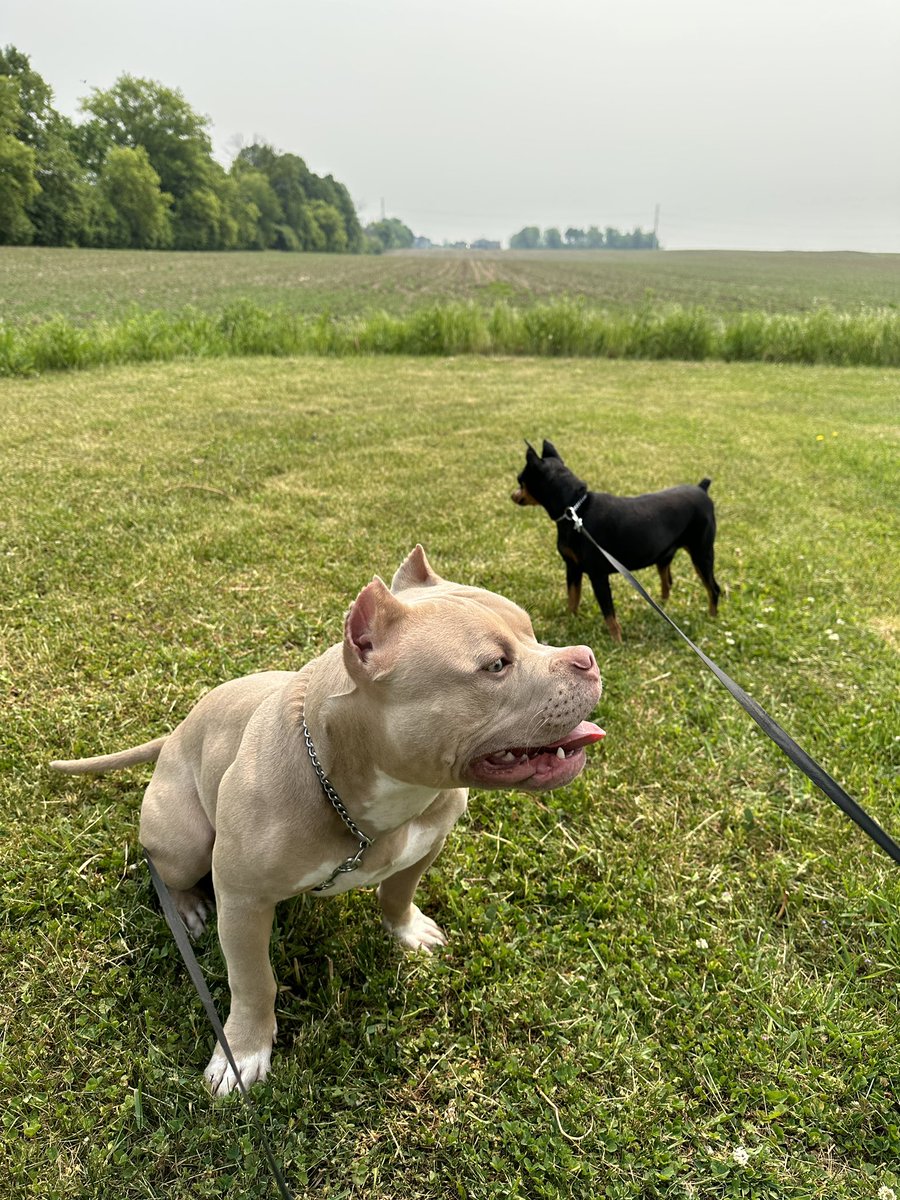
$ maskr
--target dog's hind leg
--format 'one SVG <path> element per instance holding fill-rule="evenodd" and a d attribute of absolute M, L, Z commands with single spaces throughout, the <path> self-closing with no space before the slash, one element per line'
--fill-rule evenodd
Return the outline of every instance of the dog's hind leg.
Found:
<path fill-rule="evenodd" d="M 191 771 L 185 766 L 165 764 L 158 767 L 149 784 L 142 803 L 139 838 L 170 891 L 177 909 L 188 931 L 195 937 L 202 933 L 210 910 L 210 898 L 197 884 L 209 873 L 215 833 L 201 806 Z"/>
<path fill-rule="evenodd" d="M 718 603 L 721 593 L 721 589 L 714 576 L 714 551 L 712 539 L 700 547 L 687 547 L 696 571 L 704 585 L 709 599 L 709 615 L 714 618 L 717 614 Z"/>

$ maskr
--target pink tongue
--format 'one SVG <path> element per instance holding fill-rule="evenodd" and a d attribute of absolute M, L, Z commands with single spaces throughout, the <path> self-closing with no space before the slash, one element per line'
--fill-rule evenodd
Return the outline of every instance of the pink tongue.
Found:
<path fill-rule="evenodd" d="M 580 748 L 598 741 L 605 737 L 605 731 L 592 722 L 583 721 L 568 734 L 564 739 L 547 747 L 549 749 L 556 749 L 561 746 L 564 750 L 569 751 Z"/>

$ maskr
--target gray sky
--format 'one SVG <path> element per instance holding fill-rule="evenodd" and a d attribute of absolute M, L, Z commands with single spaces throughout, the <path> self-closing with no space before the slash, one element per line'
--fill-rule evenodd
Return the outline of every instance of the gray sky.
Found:
<path fill-rule="evenodd" d="M 0 43 L 17 45 L 54 90 L 57 109 L 75 117 L 79 97 L 127 72 L 180 89 L 194 109 L 210 117 L 217 156 L 227 164 L 239 144 L 259 136 L 347 184 L 364 220 L 392 214 L 431 239 L 507 238 L 524 225 L 652 227 L 655 204 L 661 205 L 660 239 L 666 248 L 845 249 L 900 252 L 900 2 L 896 0 L 596 0 L 313 0 L 304 4 L 282 0 L 3 0 Z"/>

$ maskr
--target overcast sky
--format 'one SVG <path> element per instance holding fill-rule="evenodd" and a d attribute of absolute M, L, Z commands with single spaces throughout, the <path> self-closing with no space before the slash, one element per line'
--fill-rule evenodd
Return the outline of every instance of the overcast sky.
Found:
<path fill-rule="evenodd" d="M 900 0 L 452 0 L 214 0 L 2 0 L 0 42 L 17 46 L 53 89 L 58 110 L 77 117 L 79 98 L 129 72 L 180 89 L 194 109 L 208 116 L 217 157 L 229 163 L 237 146 L 260 137 L 346 183 L 365 221 L 386 213 L 436 241 L 485 237 L 504 240 L 524 225 L 650 227 L 660 205 L 660 238 L 665 248 L 844 249 L 900 252 Z"/>

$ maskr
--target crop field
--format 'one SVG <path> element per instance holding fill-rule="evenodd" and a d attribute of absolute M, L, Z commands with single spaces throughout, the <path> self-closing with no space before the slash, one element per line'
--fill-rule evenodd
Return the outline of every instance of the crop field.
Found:
<path fill-rule="evenodd" d="M 313 254 L 108 251 L 0 247 L 0 321 L 17 324 L 60 314 L 78 323 L 119 318 L 134 307 L 174 312 L 189 305 L 213 312 L 237 300 L 314 316 L 326 311 L 339 318 L 381 311 L 402 315 L 426 305 L 450 301 L 472 301 L 486 308 L 502 300 L 520 308 L 564 296 L 617 312 L 645 303 L 702 306 L 723 314 L 752 310 L 791 313 L 829 306 L 842 311 L 900 305 L 900 256 L 840 253 L 662 252 L 411 252 L 372 257 Z"/>
<path fill-rule="evenodd" d="M 401 955 L 381 931 L 371 892 L 280 905 L 272 947 L 280 1034 L 270 1078 L 251 1095 L 295 1195 L 311 1200 L 563 1200 L 568 1197 L 870 1200 L 900 1186 L 900 871 L 786 761 L 624 581 L 612 582 L 625 642 L 613 645 L 588 589 L 577 617 L 565 612 L 565 577 L 546 514 L 509 503 L 525 444 L 548 436 L 590 485 L 628 495 L 710 475 L 719 524 L 716 573 L 726 592 L 717 622 L 683 553 L 667 610 L 700 646 L 745 687 L 896 837 L 898 724 L 897 371 L 736 363 L 461 357 L 241 358 L 155 363 L 0 381 L 0 679 L 3 683 L 0 962 L 3 1195 L 128 1200 L 274 1195 L 242 1098 L 211 1101 L 200 1078 L 213 1041 L 138 856 L 137 817 L 147 769 L 81 780 L 52 775 L 47 761 L 128 746 L 172 728 L 207 688 L 255 669 L 297 667 L 338 639 L 346 606 L 375 572 L 387 577 L 418 540 L 441 575 L 501 591 L 530 611 L 539 638 L 555 645 L 589 642 L 599 658 L 605 689 L 595 717 L 609 734 L 573 785 L 540 797 L 479 791 L 420 890 L 419 904 L 452 934 L 448 949 L 431 957 Z M 147 304 L 221 303 L 222 271 L 259 269 L 260 288 L 302 292 L 291 271 L 314 273 L 320 295 L 338 293 L 337 272 L 371 271 L 373 281 L 460 263 L 453 258 L 368 260 L 143 254 Z M 100 263 L 130 263 L 125 255 L 79 256 L 85 286 L 35 279 L 28 297 L 2 289 L 16 320 L 59 309 L 83 316 L 138 299 Z M 212 925 L 196 948 L 220 1010 L 227 1006 L 226 978 Z M 873 275 L 841 285 L 833 274 L 832 301 L 872 303 Z M 65 252 L 2 252 L 0 266 L 64 262 Z M 640 265 L 605 257 L 584 271 L 620 270 L 619 283 Z M 801 280 L 791 294 L 798 309 L 827 289 Z M 792 306 L 770 279 L 756 305 Z M 529 280 L 554 264 L 510 261 Z"/>

